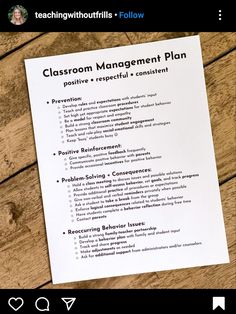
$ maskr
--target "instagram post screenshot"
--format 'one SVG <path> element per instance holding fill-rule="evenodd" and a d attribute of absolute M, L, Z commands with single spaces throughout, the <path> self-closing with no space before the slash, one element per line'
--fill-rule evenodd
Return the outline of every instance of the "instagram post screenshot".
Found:
<path fill-rule="evenodd" d="M 233 4 L 165 2 L 122 0 L 88 2 L 67 0 L 63 2 L 0 0 L 0 303 L 2 313 L 104 313 L 233 313 L 236 309 L 236 121 L 236 31 Z"/>

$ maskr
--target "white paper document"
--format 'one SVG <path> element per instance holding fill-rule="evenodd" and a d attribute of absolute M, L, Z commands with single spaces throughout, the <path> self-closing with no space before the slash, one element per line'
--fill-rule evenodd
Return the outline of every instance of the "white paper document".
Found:
<path fill-rule="evenodd" d="M 59 283 L 172 269 L 224 263 L 229 261 L 214 153 L 199 36 L 185 38 L 55 56 L 27 59 L 25 62 L 39 169 L 53 283 Z"/>

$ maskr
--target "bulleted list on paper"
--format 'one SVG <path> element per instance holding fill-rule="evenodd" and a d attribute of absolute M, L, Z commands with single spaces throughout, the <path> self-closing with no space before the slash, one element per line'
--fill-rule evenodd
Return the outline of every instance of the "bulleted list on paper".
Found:
<path fill-rule="evenodd" d="M 64 55 L 25 60 L 36 145 L 53 281 L 57 283 L 196 266 L 229 262 L 218 184 L 199 40 L 198 36 L 186 38 Z"/>

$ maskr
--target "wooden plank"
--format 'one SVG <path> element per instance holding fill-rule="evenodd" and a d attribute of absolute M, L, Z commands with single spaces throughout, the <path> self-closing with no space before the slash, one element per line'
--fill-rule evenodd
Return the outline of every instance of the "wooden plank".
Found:
<path fill-rule="evenodd" d="M 23 59 L 32 57 L 66 53 L 78 51 L 90 50 L 129 44 L 129 41 L 124 33 L 51 33 L 40 37 L 28 45 L 0 61 L 0 158 L 1 162 L 0 169 L 0 182 L 36 160 L 31 118 L 29 112 L 30 111 L 29 104 L 27 87 Z"/>
<path fill-rule="evenodd" d="M 203 58 L 204 64 L 205 64 L 216 58 L 220 56 L 225 52 L 230 50 L 236 47 L 236 32 L 213 32 L 209 33 L 203 32 L 199 33 L 201 42 Z M 135 44 L 148 42 L 168 39 L 181 37 L 195 35 L 198 33 L 194 32 L 169 32 L 165 33 L 155 32 L 128 32 L 127 35 L 131 42 L 131 43 Z"/>
<path fill-rule="evenodd" d="M 33 165 L 1 185 L 0 208 L 0 288 L 35 288 L 51 280 L 48 258 L 43 212 L 40 192 L 37 166 Z M 231 262 L 230 264 L 176 270 L 152 273 L 95 280 L 79 282 L 72 284 L 58 285 L 46 284 L 45 288 L 138 288 L 185 288 L 189 287 L 198 288 L 231 288 L 235 287 L 235 253 L 236 249 L 235 244 L 235 195 L 236 177 L 221 186 L 221 195 L 229 249 Z"/>
<path fill-rule="evenodd" d="M 132 44 L 136 44 L 150 42 L 162 40 L 166 40 L 176 38 L 191 36 L 196 35 L 199 33 L 197 32 L 126 32 L 127 35 L 129 39 Z"/>
<path fill-rule="evenodd" d="M 32 164 L 36 161 L 36 156 L 34 140 L 31 118 L 30 113 L 28 112 L 23 115 L 15 119 L 9 123 L 5 127 L 0 130 L 0 161 L 1 159 L 0 168 L 0 175 L 1 179 L 4 179 L 25 167 Z"/>
<path fill-rule="evenodd" d="M 218 61 L 211 64 L 205 68 L 205 75 L 207 90 L 213 137 L 219 181 L 221 182 L 231 177 L 236 174 L 236 162 L 235 139 L 235 128 L 236 114 L 235 107 L 236 95 L 235 91 L 236 75 L 236 51 L 234 51 L 229 54 L 219 59 Z"/>
<path fill-rule="evenodd" d="M 0 181 L 4 180 L 21 169 L 36 161 L 31 118 L 29 112 L 29 106 L 25 79 L 23 74 L 24 69 L 19 70 L 19 66 L 22 54 L 17 53 L 16 57 L 9 56 L 12 71 L 7 72 L 6 69 L 10 62 L 4 63 L 5 68 L 4 73 L 6 79 L 8 83 L 0 94 L 0 123 L 3 127 L 0 130 L 0 160 L 2 161 L 0 165 Z M 213 134 L 219 180 L 223 181 L 230 177 L 236 173 L 235 167 L 234 130 L 235 112 L 234 108 L 235 100 L 235 51 L 234 51 L 206 67 L 205 72 L 209 103 L 210 112 Z M 111 34 L 109 35 L 104 34 L 97 38 L 97 45 L 108 45 L 107 41 L 111 41 L 111 45 L 116 45 L 119 39 Z M 15 78 L 17 72 L 21 72 L 20 77 Z M 125 38 L 121 36 L 123 38 L 120 43 L 127 42 Z M 94 45 L 94 39 L 91 39 L 91 45 Z M 11 84 L 15 80 L 20 84 Z M 14 66 L 17 70 L 13 70 Z M 26 47 L 26 50 L 31 49 Z"/>
<path fill-rule="evenodd" d="M 210 62 L 214 59 L 219 57 L 226 52 L 230 51 L 236 47 L 236 33 L 234 32 L 214 32 L 210 33 L 202 32 L 204 33 L 200 33 L 201 46 L 204 47 L 203 52 L 202 51 L 203 56 L 204 64 Z"/>
<path fill-rule="evenodd" d="M 0 194 L 0 265 L 0 284 L 1 288 L 29 288 L 38 286 L 41 282 L 48 281 L 50 274 L 44 223 L 37 170 L 37 166 L 35 165 L 7 181 L 6 183 L 1 185 Z"/>
<path fill-rule="evenodd" d="M 42 34 L 41 32 L 1 32 L 0 35 L 0 58 L 5 54 L 10 51 L 24 44 Z"/>
<path fill-rule="evenodd" d="M 28 94 L 24 64 L 24 59 L 29 58 L 62 54 L 67 53 L 105 48 L 120 45 L 126 45 L 130 43 L 124 33 L 50 33 L 42 36 L 34 41 L 29 45 L 27 45 L 6 57 L 0 61 L 0 127 L 4 126 L 11 121 L 29 111 L 29 105 Z"/>

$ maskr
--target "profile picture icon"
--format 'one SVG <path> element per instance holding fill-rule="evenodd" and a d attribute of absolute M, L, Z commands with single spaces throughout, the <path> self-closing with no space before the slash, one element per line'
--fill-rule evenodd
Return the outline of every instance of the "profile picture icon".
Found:
<path fill-rule="evenodd" d="M 12 7 L 11 7 L 9 11 L 8 12 L 8 18 L 11 23 L 15 25 L 21 25 L 25 23 L 28 17 L 28 13 L 26 9 L 22 6 L 20 5 L 16 5 Z"/>

